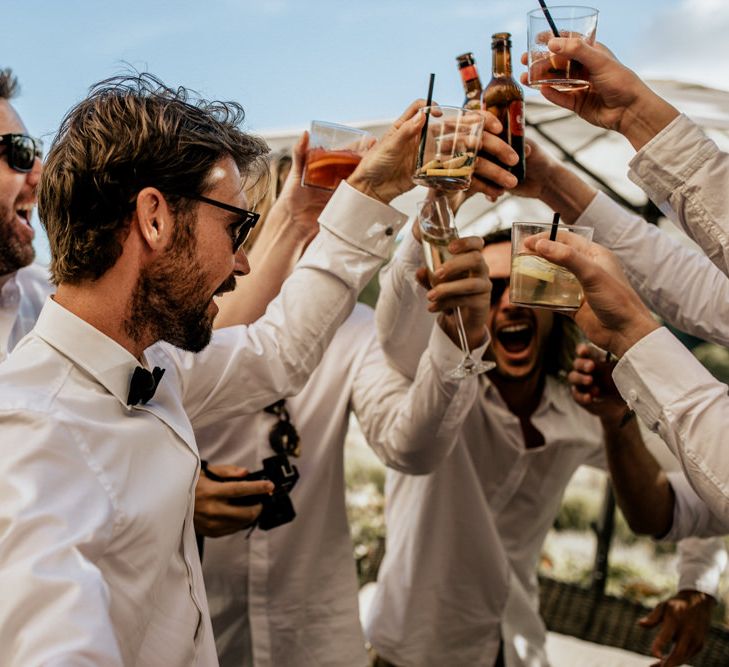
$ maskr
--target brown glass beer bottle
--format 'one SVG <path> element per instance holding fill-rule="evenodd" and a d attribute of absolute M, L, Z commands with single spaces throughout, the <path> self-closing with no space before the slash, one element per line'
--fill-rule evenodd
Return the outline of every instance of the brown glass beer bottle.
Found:
<path fill-rule="evenodd" d="M 481 110 L 481 102 L 482 86 L 476 66 L 475 60 L 472 53 L 468 52 L 460 55 L 456 58 L 465 93 L 465 99 L 463 104 L 463 108 L 474 110 Z"/>
<path fill-rule="evenodd" d="M 515 176 L 519 182 L 523 182 L 526 170 L 524 150 L 524 99 L 523 90 L 512 76 L 510 33 L 494 33 L 492 37 L 492 79 L 482 93 L 481 100 L 481 108 L 494 114 L 500 121 L 503 127 L 500 138 L 510 145 L 520 157 L 519 162 L 513 166 L 501 165 Z"/>

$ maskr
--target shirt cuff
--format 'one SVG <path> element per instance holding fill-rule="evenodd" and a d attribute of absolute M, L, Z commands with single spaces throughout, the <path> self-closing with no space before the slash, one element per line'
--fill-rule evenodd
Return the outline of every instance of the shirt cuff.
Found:
<path fill-rule="evenodd" d="M 574 223 L 578 226 L 592 227 L 594 231 L 594 241 L 609 248 L 615 246 L 623 231 L 623 226 L 615 223 L 616 216 L 620 213 L 627 213 L 623 208 L 603 192 L 599 191 L 588 206 Z"/>
<path fill-rule="evenodd" d="M 660 424 L 660 418 L 664 407 L 673 404 L 695 388 L 717 383 L 715 379 L 696 359 L 664 326 L 652 332 L 633 345 L 620 360 L 613 371 L 613 378 L 620 393 L 628 405 L 652 431 L 657 432 Z"/>
<path fill-rule="evenodd" d="M 383 259 L 388 259 L 397 234 L 408 219 L 406 215 L 389 206 L 367 196 L 349 185 L 346 181 L 342 181 L 319 217 L 319 223 L 333 234 L 361 250 Z"/>
<path fill-rule="evenodd" d="M 464 354 L 459 345 L 455 344 L 443 330 L 437 322 L 432 328 L 428 346 L 433 363 L 442 378 L 459 365 L 464 358 Z M 490 334 L 487 334 L 486 340 L 477 348 L 471 349 L 471 354 L 474 359 L 481 359 L 491 341 Z"/>
<path fill-rule="evenodd" d="M 425 260 L 421 243 L 416 240 L 411 231 L 407 230 L 396 252 L 397 261 L 414 271 L 425 264 Z"/>
<path fill-rule="evenodd" d="M 700 167 L 707 160 L 719 150 L 715 143 L 707 138 L 701 129 L 683 114 L 676 118 L 641 149 L 630 162 L 629 178 L 648 194 L 651 199 L 659 206 L 665 202 L 675 189 L 686 182 Z"/>

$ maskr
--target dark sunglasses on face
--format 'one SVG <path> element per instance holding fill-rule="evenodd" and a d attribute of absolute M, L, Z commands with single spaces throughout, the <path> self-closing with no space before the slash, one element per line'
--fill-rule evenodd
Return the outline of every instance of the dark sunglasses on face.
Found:
<path fill-rule="evenodd" d="M 19 172 L 24 173 L 30 172 L 34 166 L 36 158 L 42 158 L 42 144 L 41 140 L 22 134 L 4 134 L 0 136 L 0 145 L 5 145 L 7 149 L 4 154 L 9 166 L 13 169 Z"/>
<path fill-rule="evenodd" d="M 274 415 L 278 417 L 277 421 L 273 426 L 269 435 L 269 443 L 276 454 L 283 454 L 296 457 L 300 456 L 300 449 L 299 445 L 300 441 L 299 435 L 291 421 L 285 403 L 285 399 L 281 399 L 275 403 L 264 408 L 265 413 Z"/>
<path fill-rule="evenodd" d="M 236 214 L 240 217 L 231 227 L 231 236 L 233 240 L 233 252 L 236 252 L 243 244 L 259 220 L 260 214 L 243 209 L 200 195 L 178 195 L 188 199 L 197 201 L 211 205 Z"/>
<path fill-rule="evenodd" d="M 491 278 L 492 287 L 491 294 L 491 300 L 490 302 L 492 306 L 498 303 L 501 299 L 506 289 L 509 286 L 510 280 L 507 276 L 506 278 Z"/>

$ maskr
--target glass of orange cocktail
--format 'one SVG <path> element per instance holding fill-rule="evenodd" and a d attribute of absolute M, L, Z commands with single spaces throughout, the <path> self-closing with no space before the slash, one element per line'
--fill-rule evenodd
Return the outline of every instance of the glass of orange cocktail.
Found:
<path fill-rule="evenodd" d="M 330 190 L 336 189 L 340 182 L 350 176 L 360 161 L 364 153 L 374 141 L 374 137 L 367 131 L 322 121 L 312 121 L 308 148 L 302 178 L 302 185 Z"/>

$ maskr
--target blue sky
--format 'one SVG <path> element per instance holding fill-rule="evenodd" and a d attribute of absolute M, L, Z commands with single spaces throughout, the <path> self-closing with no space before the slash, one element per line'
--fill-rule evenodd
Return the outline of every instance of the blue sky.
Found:
<path fill-rule="evenodd" d="M 249 129 L 256 130 L 305 127 L 312 117 L 344 122 L 396 116 L 414 97 L 426 95 L 428 72 L 437 72 L 436 97 L 442 102 L 459 102 L 461 93 L 454 57 L 464 51 L 474 51 L 482 70 L 488 69 L 490 34 L 504 29 L 513 32 L 516 53 L 522 52 L 526 38 L 526 12 L 538 6 L 536 0 L 359 0 L 206 0 L 128 0 L 114 2 L 99 0 L 3 0 L 3 35 L 0 44 L 0 65 L 14 67 L 24 88 L 17 105 L 32 132 L 50 137 L 65 111 L 85 94 L 89 84 L 118 72 L 125 61 L 140 69 L 148 69 L 170 83 L 187 85 L 212 97 L 236 99 L 247 108 Z M 722 49 L 729 22 L 724 0 L 590 0 L 601 12 L 597 36 L 635 69 L 651 73 L 717 76 L 696 66 L 703 50 Z M 703 31 L 710 29 L 718 37 L 714 40 Z"/>
<path fill-rule="evenodd" d="M 313 117 L 343 123 L 396 117 L 414 98 L 426 95 L 429 72 L 437 73 L 435 98 L 442 103 L 460 103 L 463 94 L 454 56 L 473 50 L 485 81 L 490 67 L 490 37 L 493 32 L 511 31 L 516 59 L 526 46 L 526 12 L 539 6 L 535 0 L 278 0 L 2 0 L 2 36 L 0 40 L 0 67 L 12 67 L 21 80 L 22 91 L 15 103 L 31 133 L 44 138 L 47 146 L 66 111 L 82 98 L 92 83 L 121 72 L 125 64 L 155 73 L 169 84 L 189 86 L 210 98 L 238 100 L 247 110 L 246 128 L 256 132 L 280 129 L 304 129 Z M 598 39 L 608 45 L 624 62 L 645 76 L 691 80 L 729 89 L 729 68 L 718 65 L 729 62 L 729 1 L 714 0 L 588 0 L 599 9 Z M 44 237 L 37 234 L 39 260 L 48 260 Z"/>

